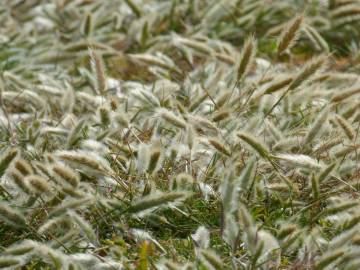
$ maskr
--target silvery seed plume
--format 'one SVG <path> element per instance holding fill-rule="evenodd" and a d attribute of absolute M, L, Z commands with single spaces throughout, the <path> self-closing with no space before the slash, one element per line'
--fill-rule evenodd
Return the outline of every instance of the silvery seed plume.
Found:
<path fill-rule="evenodd" d="M 262 157 L 268 159 L 269 157 L 269 152 L 265 146 L 261 143 L 253 136 L 247 133 L 238 133 L 237 136 L 248 144 Z"/>
<path fill-rule="evenodd" d="M 149 54 L 130 54 L 129 56 L 135 60 L 143 62 L 146 64 L 161 68 L 167 71 L 176 73 L 181 74 L 181 71 L 171 62 L 173 61 L 166 61 L 170 59 L 163 59 L 166 58 L 161 56 L 163 55 L 157 55 L 157 56 Z"/>
<path fill-rule="evenodd" d="M 279 239 L 283 239 L 289 235 L 293 233 L 297 230 L 297 226 L 294 224 L 283 224 L 280 228 L 278 232 L 277 237 Z"/>
<path fill-rule="evenodd" d="M 219 188 L 220 196 L 221 194 L 222 204 L 222 208 L 224 217 L 227 215 L 231 214 L 237 206 L 237 195 L 236 197 L 237 190 L 234 173 L 235 172 L 231 171 L 224 175 L 224 178 Z"/>
<path fill-rule="evenodd" d="M 198 227 L 195 233 L 191 235 L 191 237 L 196 244 L 196 246 L 203 249 L 207 249 L 209 247 L 210 243 L 210 234 L 209 230 L 205 227 L 203 226 L 199 226 L 201 227 Z"/>
<path fill-rule="evenodd" d="M 92 152 L 78 151 L 57 151 L 55 154 L 56 156 L 70 165 L 75 166 L 80 166 L 84 168 L 87 168 L 89 171 L 102 174 L 111 173 L 111 169 L 109 168 L 106 160 L 101 157 L 97 156 L 95 156 Z"/>
<path fill-rule="evenodd" d="M 92 243 L 96 243 L 97 242 L 97 238 L 95 233 L 93 229 L 89 223 L 83 218 L 73 211 L 68 211 L 68 214 L 73 221 L 77 224 L 83 233 Z"/>
<path fill-rule="evenodd" d="M 332 249 L 334 249 L 342 247 L 347 243 L 351 242 L 353 240 L 357 233 L 357 228 L 355 227 L 353 228 L 348 230 L 341 233 L 332 239 L 329 245 Z"/>
<path fill-rule="evenodd" d="M 22 102 L 24 104 L 29 104 L 26 106 L 31 106 L 31 105 L 36 109 L 40 110 L 45 107 L 46 102 L 45 101 L 40 95 L 31 90 L 25 90 L 21 91 L 21 95 L 19 95 L 19 93 L 11 91 L 12 92 L 3 92 L 3 100 L 11 102 L 13 99 L 13 103 L 18 106 L 21 106 Z"/>
<path fill-rule="evenodd" d="M 33 170 L 31 166 L 26 160 L 22 159 L 17 159 L 16 161 L 15 159 L 14 166 L 13 164 L 14 169 L 21 173 L 23 176 L 27 176 L 28 175 L 33 174 Z"/>
<path fill-rule="evenodd" d="M 187 196 L 188 198 L 189 194 L 182 191 L 175 191 L 177 192 L 161 193 L 157 193 L 146 196 L 138 200 L 131 204 L 128 210 L 128 212 L 133 213 L 140 213 L 146 210 L 154 209 L 155 208 L 164 206 L 168 206 L 169 204 L 178 202 L 184 200 Z"/>
<path fill-rule="evenodd" d="M 327 151 L 328 151 L 334 147 L 342 143 L 343 141 L 344 140 L 340 137 L 334 137 L 336 138 L 332 138 L 329 140 L 319 144 L 319 145 L 315 147 L 314 152 L 316 154 L 321 154 Z"/>
<path fill-rule="evenodd" d="M 216 106 L 220 108 L 225 104 L 226 104 L 226 103 L 232 95 L 232 92 L 230 91 L 225 91 L 216 101 Z"/>
<path fill-rule="evenodd" d="M 36 254 L 40 257 L 42 261 L 50 263 L 50 265 L 65 268 L 67 264 L 66 257 L 64 253 L 59 250 L 56 250 L 52 248 L 45 244 L 39 243 L 34 243 L 35 250 Z"/>
<path fill-rule="evenodd" d="M 203 117 L 197 116 L 193 116 L 190 118 L 190 122 L 193 123 L 194 128 L 198 128 L 206 131 L 207 132 L 213 133 L 216 135 L 219 131 L 215 124 L 207 119 Z"/>
<path fill-rule="evenodd" d="M 190 105 L 189 110 L 191 112 L 195 111 L 208 97 L 208 93 L 207 95 L 206 93 L 202 95 L 193 101 L 192 102 Z"/>
<path fill-rule="evenodd" d="M 26 88 L 26 85 L 20 77 L 9 71 L 5 71 L 3 74 L 4 78 L 9 81 L 13 84 L 17 85 L 20 88 Z"/>
<path fill-rule="evenodd" d="M 337 122 L 342 129 L 345 134 L 348 138 L 349 140 L 353 140 L 355 136 L 355 132 L 350 124 L 347 120 L 342 117 L 338 115 L 335 116 Z"/>
<path fill-rule="evenodd" d="M 340 93 L 336 93 L 332 98 L 331 100 L 334 104 L 335 103 L 341 102 L 350 98 L 351 97 L 356 95 L 360 93 L 360 86 L 359 86 L 355 84 L 355 85 L 348 89 L 346 89 L 340 90 Z"/>
<path fill-rule="evenodd" d="M 86 127 L 86 120 L 84 119 L 80 119 L 72 129 L 69 134 L 67 138 L 67 145 L 68 149 L 70 149 L 77 143 L 78 143 L 81 138 L 82 134 L 81 135 L 82 130 Z"/>
<path fill-rule="evenodd" d="M 214 270 L 219 270 L 224 268 L 223 262 L 215 252 L 210 250 L 201 250 L 200 253 L 201 254 L 200 257 L 201 262 L 205 265 L 207 269 Z"/>
<path fill-rule="evenodd" d="M 132 11 L 137 17 L 141 17 L 143 13 L 141 9 L 134 1 L 135 0 L 126 0 L 124 1 Z"/>
<path fill-rule="evenodd" d="M 316 263 L 315 265 L 315 269 L 320 270 L 324 269 L 340 258 L 345 254 L 345 250 L 343 248 L 339 248 L 328 252 L 329 253 L 324 254 L 319 258 L 318 258 Z"/>
<path fill-rule="evenodd" d="M 10 269 L 15 269 L 15 268 L 20 266 L 21 262 L 22 261 L 15 256 L 3 256 L 1 257 L 0 258 L 0 268 L 3 269 L 3 268 Z"/>
<path fill-rule="evenodd" d="M 300 141 L 301 139 L 297 137 L 288 137 L 279 141 L 273 145 L 272 150 L 275 151 L 285 151 L 290 150 L 293 148 L 299 147 L 301 141 Z"/>
<path fill-rule="evenodd" d="M 124 127 L 128 128 L 130 123 L 129 124 L 129 120 L 128 117 L 124 114 L 119 114 L 121 113 L 114 115 L 113 119 L 120 125 L 124 126 Z"/>
<path fill-rule="evenodd" d="M 137 168 L 139 172 L 146 172 L 147 168 L 149 167 L 150 155 L 150 150 L 148 145 L 144 144 L 140 144 L 137 151 L 138 155 L 137 156 Z"/>
<path fill-rule="evenodd" d="M 275 141 L 279 141 L 283 139 L 283 136 L 280 130 L 276 127 L 275 127 L 273 123 L 269 121 L 266 121 L 269 132 L 271 134 Z"/>
<path fill-rule="evenodd" d="M 71 245 L 76 241 L 79 240 L 79 231 L 74 229 L 70 229 L 70 230 L 66 232 L 63 236 L 60 237 L 56 240 L 52 241 L 50 247 L 54 249 L 58 249 L 62 247 L 62 246 Z"/>
<path fill-rule="evenodd" d="M 247 74 L 254 61 L 254 59 L 256 54 L 257 46 L 256 40 L 251 35 L 246 41 L 242 49 L 239 65 L 237 69 L 237 80 L 238 82 L 242 80 Z"/>
<path fill-rule="evenodd" d="M 328 207 L 318 214 L 314 219 L 318 219 L 321 217 L 325 216 L 332 215 L 346 211 L 359 205 L 358 204 L 357 202 L 344 202 L 334 206 Z"/>
<path fill-rule="evenodd" d="M 192 176 L 188 174 L 184 173 L 182 173 L 174 177 L 170 183 L 170 187 L 171 189 L 188 190 L 186 189 L 191 190 L 193 186 L 194 182 L 194 180 Z"/>
<path fill-rule="evenodd" d="M 147 171 L 149 174 L 156 173 L 159 169 L 161 165 L 162 160 L 162 151 L 161 147 L 155 146 L 150 150 L 149 154 L 149 158 Z"/>
<path fill-rule="evenodd" d="M 263 263 L 269 268 L 273 267 L 278 268 L 280 265 L 280 259 L 281 255 L 280 246 L 277 240 L 271 233 L 264 230 L 258 230 L 256 238 L 257 236 L 258 245 L 258 250 L 260 250 L 261 245 L 262 247 L 262 253 L 258 260 L 258 263 Z"/>
<path fill-rule="evenodd" d="M 306 155 L 296 154 L 278 154 L 272 157 L 274 157 L 274 158 L 285 161 L 295 166 L 300 166 L 306 168 L 318 169 L 322 168 L 322 165 L 318 162 L 310 157 Z"/>
<path fill-rule="evenodd" d="M 241 204 L 239 204 L 239 214 L 240 222 L 244 230 L 249 232 L 253 229 L 255 228 L 255 224 L 251 215 L 245 205 Z"/>
<path fill-rule="evenodd" d="M 0 214 L 1 220 L 7 223 L 12 226 L 21 227 L 22 227 L 26 225 L 26 221 L 25 216 L 18 211 L 14 209 L 9 205 L 5 203 L 1 202 L 3 203 L 0 203 Z"/>
<path fill-rule="evenodd" d="M 188 39 L 177 37 L 175 42 L 179 42 L 184 45 L 198 52 L 206 55 L 210 55 L 213 54 L 213 49 L 209 46 L 208 45 L 198 41 L 192 39 Z"/>
<path fill-rule="evenodd" d="M 326 64 L 327 60 L 327 56 L 321 55 L 319 56 L 314 58 L 307 62 L 297 75 L 292 81 L 286 90 L 275 103 L 265 115 L 269 115 L 282 100 L 287 96 L 289 92 L 300 87 L 302 85 L 313 76 L 319 70 Z"/>
<path fill-rule="evenodd" d="M 49 218 L 56 217 L 61 215 L 65 213 L 67 210 L 72 209 L 81 209 L 81 208 L 90 204 L 93 203 L 93 198 L 89 196 L 79 199 L 75 199 L 69 200 L 63 203 L 52 210 L 49 214 Z"/>
<path fill-rule="evenodd" d="M 104 95 L 104 94 L 107 89 L 107 83 L 105 71 L 105 67 L 102 59 L 94 49 L 90 48 L 89 47 L 89 52 L 91 60 L 91 65 L 93 72 L 96 76 L 95 83 L 95 91 L 99 94 Z"/>
<path fill-rule="evenodd" d="M 313 195 L 316 200 L 319 198 L 320 190 L 320 186 L 319 179 L 313 174 L 312 173 L 311 180 L 311 186 Z"/>
<path fill-rule="evenodd" d="M 10 170 L 9 170 L 8 174 L 17 186 L 25 193 L 29 195 L 31 194 L 31 189 L 30 191 L 29 185 L 24 175 L 19 172 L 18 170 L 14 169 Z"/>
<path fill-rule="evenodd" d="M 93 15 L 90 13 L 88 13 L 84 18 L 82 23 L 81 30 L 82 34 L 86 37 L 87 37 L 91 36 L 93 31 L 94 23 Z"/>
<path fill-rule="evenodd" d="M 359 103 L 356 103 L 346 108 L 345 109 L 341 114 L 342 117 L 348 120 L 356 113 L 359 107 Z"/>
<path fill-rule="evenodd" d="M 324 108 L 323 110 L 318 116 L 315 120 L 314 123 L 308 132 L 304 140 L 304 143 L 307 144 L 313 141 L 314 139 L 321 129 L 321 128 L 326 122 L 329 114 L 329 110 L 328 108 Z"/>
<path fill-rule="evenodd" d="M 278 41 L 278 55 L 282 55 L 285 51 L 293 46 L 296 40 L 302 25 L 303 19 L 303 15 L 299 15 L 289 22 L 284 28 L 281 32 L 281 34 Z"/>
<path fill-rule="evenodd" d="M 131 93 L 131 94 L 136 97 L 145 104 L 147 104 L 153 107 L 159 107 L 160 105 L 160 103 L 158 99 L 154 94 L 147 90 L 140 89 L 136 89 L 138 90 Z"/>
<path fill-rule="evenodd" d="M 292 90 L 295 89 L 300 86 L 306 81 L 310 78 L 320 69 L 326 64 L 327 60 L 327 56 L 323 55 L 314 58 L 307 62 L 305 65 L 291 83 L 288 88 L 288 89 Z"/>
<path fill-rule="evenodd" d="M 42 177 L 37 175 L 30 175 L 26 177 L 25 180 L 27 182 L 30 189 L 34 194 L 39 195 L 44 194 L 48 194 L 51 192 L 51 188 L 48 181 Z"/>
<path fill-rule="evenodd" d="M 341 24 L 343 22 L 351 22 L 352 18 L 353 18 L 360 13 L 360 8 L 356 2 L 352 4 L 352 2 L 349 2 L 351 3 L 347 5 L 343 5 L 336 8 L 332 11 L 331 10 L 331 15 L 332 19 L 337 20 L 337 24 Z"/>
<path fill-rule="evenodd" d="M 222 110 L 224 111 L 220 111 L 216 114 L 214 116 L 212 120 L 215 122 L 219 122 L 229 118 L 230 116 L 230 112 L 227 110 Z"/>
<path fill-rule="evenodd" d="M 51 218 L 49 219 L 39 227 L 37 231 L 41 234 L 45 234 L 48 232 L 53 231 L 60 228 L 60 227 L 66 225 L 64 224 L 69 224 L 69 221 L 66 217 L 62 216 L 58 216 L 60 217 Z"/>
<path fill-rule="evenodd" d="M 56 164 L 52 166 L 51 169 L 55 177 L 56 178 L 57 178 L 60 183 L 64 183 L 70 185 L 74 188 L 76 188 L 78 185 L 80 181 L 80 178 L 77 172 L 76 172 L 72 169 L 69 167 L 60 164 Z"/>
<path fill-rule="evenodd" d="M 227 156 L 231 156 L 230 150 L 225 146 L 227 145 L 225 145 L 215 138 L 212 138 L 208 140 L 210 144 L 211 145 L 218 151 L 223 154 Z"/>
<path fill-rule="evenodd" d="M 6 149 L 2 151 L 0 158 L 0 176 L 2 175 L 9 166 L 13 160 L 18 154 L 18 150 L 13 148 L 9 148 L 11 149 Z"/>
<path fill-rule="evenodd" d="M 327 42 L 321 35 L 317 30 L 317 29 L 309 25 L 306 25 L 304 31 L 305 29 L 305 32 L 308 36 L 309 38 L 318 50 L 328 53 L 331 51 Z"/>
<path fill-rule="evenodd" d="M 61 104 L 63 110 L 69 112 L 67 113 L 71 113 L 73 112 L 76 101 L 75 91 L 74 90 L 72 86 L 68 83 L 66 83 L 66 90 L 63 95 L 62 97 Z"/>
<path fill-rule="evenodd" d="M 354 153 L 356 154 L 355 150 L 356 151 L 359 147 L 360 149 L 360 144 L 356 144 L 358 145 L 351 145 L 343 147 L 339 150 L 334 153 L 334 156 L 337 158 L 343 157 L 349 154 Z"/>
<path fill-rule="evenodd" d="M 243 168 L 241 173 L 237 181 L 242 191 L 244 191 L 249 187 L 249 183 L 251 182 L 254 175 L 255 164 L 256 162 L 254 158 L 248 160 L 248 162 L 244 168 Z"/>
<path fill-rule="evenodd" d="M 172 113 L 172 112 L 164 110 L 160 110 L 162 111 L 159 111 L 159 114 L 162 119 L 168 123 L 176 127 L 184 129 L 186 128 L 186 124 L 184 120 Z"/>
<path fill-rule="evenodd" d="M 319 183 L 320 183 L 327 180 L 337 165 L 336 163 L 333 163 L 331 164 L 324 169 L 319 175 L 318 179 Z"/>
<path fill-rule="evenodd" d="M 237 239 L 239 235 L 239 225 L 234 215 L 229 215 L 224 217 L 224 228 L 222 234 L 222 239 L 234 250 L 237 246 L 239 244 Z"/>
<path fill-rule="evenodd" d="M 13 245 L 7 248 L 6 247 L 5 253 L 10 255 L 17 256 L 26 254 L 32 252 L 33 248 L 34 250 L 34 245 L 33 245 L 31 240 L 25 240 L 19 244 Z"/>
<path fill-rule="evenodd" d="M 196 135 L 194 130 L 192 126 L 193 125 L 188 125 L 186 129 L 185 139 L 184 137 L 185 142 L 188 146 L 190 150 L 193 149 L 195 141 L 196 141 Z"/>
<path fill-rule="evenodd" d="M 160 262 L 157 266 L 156 264 L 157 269 L 162 270 L 179 270 L 184 268 L 179 264 L 175 263 L 171 261 L 162 261 L 164 262 Z"/>
<path fill-rule="evenodd" d="M 99 115 L 100 121 L 103 126 L 108 126 L 111 122 L 110 110 L 105 106 L 103 106 L 99 108 Z"/>
<path fill-rule="evenodd" d="M 360 60 L 357 31 L 360 21 L 359 0 L 279 1 L 241 0 L 180 0 L 72 1 L 66 0 L 48 1 L 4 1 L 0 7 L 0 71 L 0 209 L 0 257 L 19 261 L 6 269 L 30 267 L 37 268 L 78 270 L 150 268 L 192 270 L 197 268 L 222 269 L 358 269 L 360 251 L 358 190 L 359 150 L 358 125 L 360 121 L 358 71 Z M 171 253 L 166 260 L 161 260 L 161 253 Z"/>

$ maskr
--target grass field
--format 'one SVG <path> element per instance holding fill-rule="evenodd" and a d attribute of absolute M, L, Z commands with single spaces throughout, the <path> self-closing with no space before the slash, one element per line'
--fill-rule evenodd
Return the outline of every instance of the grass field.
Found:
<path fill-rule="evenodd" d="M 360 0 L 25 0 L 2 0 L 0 7 L 0 269 L 93 269 L 224 270 L 229 269 L 360 270 L 360 140 L 359 136 L 360 124 Z"/>

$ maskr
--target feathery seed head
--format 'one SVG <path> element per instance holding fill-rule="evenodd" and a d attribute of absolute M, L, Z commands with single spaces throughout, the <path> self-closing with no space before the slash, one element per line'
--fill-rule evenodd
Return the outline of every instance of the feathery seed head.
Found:
<path fill-rule="evenodd" d="M 291 48 L 294 44 L 300 31 L 302 24 L 304 18 L 303 15 L 299 15 L 292 20 L 285 26 L 281 32 L 278 42 L 278 55 L 279 55 L 283 54 L 286 50 Z"/>

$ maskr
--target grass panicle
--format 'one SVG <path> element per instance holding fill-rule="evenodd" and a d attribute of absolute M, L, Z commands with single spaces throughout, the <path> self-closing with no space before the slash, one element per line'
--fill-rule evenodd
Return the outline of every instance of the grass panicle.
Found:
<path fill-rule="evenodd" d="M 240 82 L 248 73 L 251 67 L 254 62 L 254 60 L 256 53 L 257 47 L 257 43 L 254 37 L 252 36 L 246 40 L 242 49 L 239 65 L 237 69 L 237 82 Z"/>
<path fill-rule="evenodd" d="M 353 140 L 355 136 L 355 132 L 350 124 L 347 120 L 342 117 L 338 115 L 335 116 L 337 122 L 344 132 L 346 136 L 347 136 L 349 140 Z"/>
<path fill-rule="evenodd" d="M 1 219 L 7 223 L 12 226 L 21 227 L 25 226 L 26 224 L 26 220 L 24 215 L 12 207 L 5 203 L 1 202 L 0 205 L 0 215 Z"/>
<path fill-rule="evenodd" d="M 277 49 L 278 55 L 279 55 L 283 54 L 286 50 L 291 48 L 295 43 L 301 29 L 304 17 L 303 15 L 298 15 L 288 23 L 287 24 L 283 29 L 278 40 Z"/>
<path fill-rule="evenodd" d="M 186 198 L 188 194 L 184 192 L 180 192 L 176 191 L 177 192 L 164 193 L 152 194 L 142 198 L 138 200 L 131 204 L 132 205 L 128 208 L 128 212 L 132 213 L 136 213 L 156 207 L 165 206 L 169 203 L 173 203 L 179 200 Z"/>
<path fill-rule="evenodd" d="M 0 160 L 0 175 L 3 175 L 5 171 L 9 166 L 10 164 L 13 160 L 18 154 L 19 153 L 17 149 L 11 148 L 6 150 L 5 150 L 1 153 Z"/>
<path fill-rule="evenodd" d="M 253 136 L 247 133 L 238 133 L 237 136 L 248 144 L 262 157 L 268 159 L 270 155 L 268 149 Z"/>

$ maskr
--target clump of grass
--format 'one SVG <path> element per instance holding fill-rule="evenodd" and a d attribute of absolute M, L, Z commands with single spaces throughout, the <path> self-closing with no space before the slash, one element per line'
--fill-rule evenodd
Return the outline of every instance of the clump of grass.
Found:
<path fill-rule="evenodd" d="M 12 1 L 3 1 L 0 11 L 1 30 L 0 41 L 0 241 L 0 268 L 15 269 L 297 269 L 304 267 L 320 269 L 358 269 L 359 183 L 359 89 L 357 72 L 359 60 L 357 31 L 360 25 L 359 4 L 355 1 L 272 1 L 270 6 L 261 1 L 224 1 L 94 0 L 87 1 Z"/>

